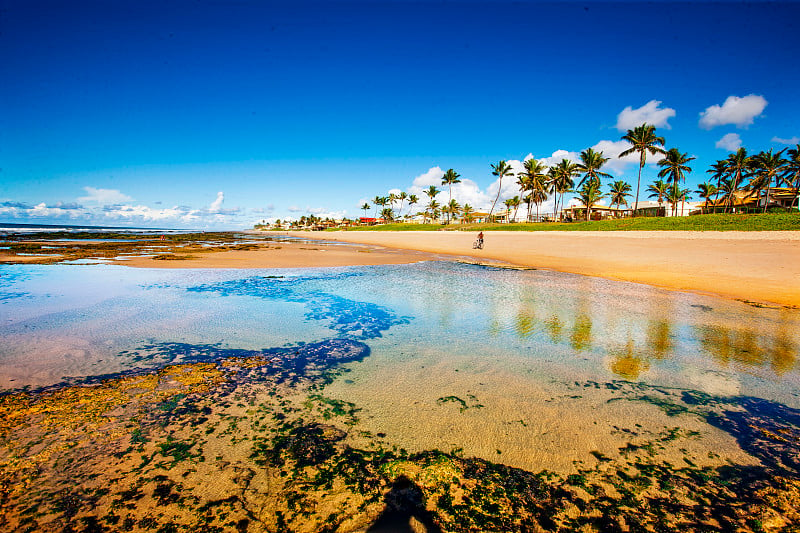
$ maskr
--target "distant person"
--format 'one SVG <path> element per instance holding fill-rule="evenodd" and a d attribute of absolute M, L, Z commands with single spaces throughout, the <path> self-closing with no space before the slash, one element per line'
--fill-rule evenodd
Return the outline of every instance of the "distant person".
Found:
<path fill-rule="evenodd" d="M 476 244 L 476 248 L 481 249 L 483 248 L 484 238 L 483 232 L 482 231 L 478 233 Z"/>

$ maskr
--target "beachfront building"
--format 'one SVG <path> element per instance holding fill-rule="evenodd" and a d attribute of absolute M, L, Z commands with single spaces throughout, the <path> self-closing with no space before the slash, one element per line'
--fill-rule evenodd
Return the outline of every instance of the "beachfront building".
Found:
<path fill-rule="evenodd" d="M 722 212 L 728 210 L 734 213 L 763 212 L 765 202 L 768 202 L 767 208 L 799 209 L 796 200 L 797 193 L 793 188 L 783 187 L 781 188 L 773 188 L 770 192 L 769 197 L 757 195 L 754 191 L 737 190 L 728 198 L 722 197 L 715 199 L 711 199 L 698 205 L 699 211 L 705 213 Z"/>

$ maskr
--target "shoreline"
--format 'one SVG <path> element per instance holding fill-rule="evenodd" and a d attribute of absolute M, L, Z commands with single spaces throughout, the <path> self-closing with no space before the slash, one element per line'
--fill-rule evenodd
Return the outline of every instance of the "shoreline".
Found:
<path fill-rule="evenodd" d="M 499 261 L 509 264 L 646 284 L 668 289 L 715 295 L 747 302 L 773 304 L 789 308 L 800 308 L 800 232 L 694 232 L 686 231 L 664 232 L 518 232 L 486 231 L 484 250 L 473 250 L 474 233 L 454 231 L 416 232 L 356 232 L 338 231 L 318 234 L 307 232 L 282 232 L 280 235 L 372 245 L 423 252 L 442 256 L 472 258 L 478 261 Z"/>

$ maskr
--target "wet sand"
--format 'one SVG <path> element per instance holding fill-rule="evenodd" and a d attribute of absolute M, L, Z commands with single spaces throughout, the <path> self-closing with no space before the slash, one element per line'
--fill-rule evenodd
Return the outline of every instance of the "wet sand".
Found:
<path fill-rule="evenodd" d="M 295 232 L 288 235 L 375 245 L 491 261 L 500 261 L 518 265 L 641 283 L 672 289 L 714 294 L 738 299 L 800 308 L 800 232 L 783 231 L 775 232 L 516 232 L 493 231 L 485 233 L 485 246 L 483 250 L 471 249 L 476 234 L 455 231 L 417 232 L 341 232 L 318 234 L 307 232 Z"/>
<path fill-rule="evenodd" d="M 411 263 L 431 259 L 430 255 L 411 250 L 391 249 L 375 246 L 320 245 L 283 242 L 276 246 L 254 250 L 241 250 L 210 252 L 180 260 L 157 260 L 144 256 L 127 258 L 113 263 L 135 267 L 158 268 L 284 268 L 352 266 Z"/>

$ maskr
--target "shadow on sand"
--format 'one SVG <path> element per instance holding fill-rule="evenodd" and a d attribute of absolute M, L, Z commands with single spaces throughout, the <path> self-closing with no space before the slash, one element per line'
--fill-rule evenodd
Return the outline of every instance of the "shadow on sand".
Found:
<path fill-rule="evenodd" d="M 374 524 L 366 531 L 370 533 L 416 533 L 423 531 L 430 533 L 441 533 L 441 529 L 434 523 L 431 513 L 425 509 L 422 490 L 406 476 L 400 476 L 395 481 L 391 489 L 384 498 L 386 507 Z"/>

